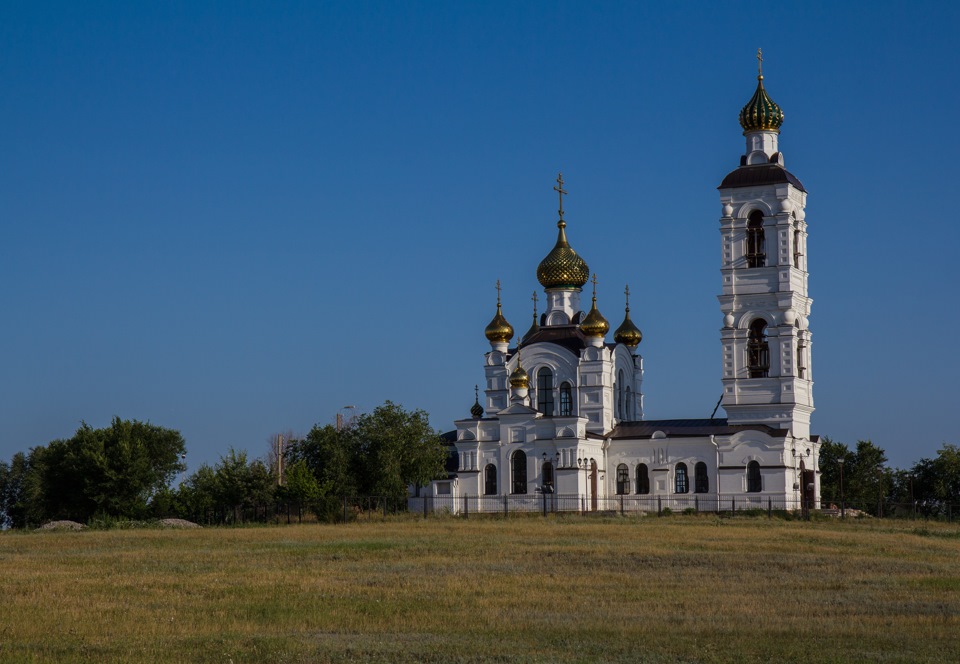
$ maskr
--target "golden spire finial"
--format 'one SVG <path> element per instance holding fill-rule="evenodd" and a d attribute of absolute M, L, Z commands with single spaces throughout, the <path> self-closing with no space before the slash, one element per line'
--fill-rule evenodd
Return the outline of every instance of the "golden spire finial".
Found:
<path fill-rule="evenodd" d="M 629 312 L 629 296 L 630 292 L 628 283 L 625 287 L 625 291 L 624 291 L 626 299 L 626 307 L 625 305 L 626 312 Z"/>
<path fill-rule="evenodd" d="M 563 218 L 563 195 L 569 193 L 563 189 L 563 185 L 562 172 L 559 172 L 557 180 L 558 186 L 553 187 L 554 191 L 558 192 L 559 200 L 559 211 L 558 209 L 559 217 L 558 226 L 562 228 L 566 225 Z"/>
<path fill-rule="evenodd" d="M 762 69 L 762 63 L 763 59 L 762 54 L 762 49 L 758 48 L 757 54 L 758 66 L 758 79 L 763 80 Z"/>
<path fill-rule="evenodd" d="M 478 385 L 475 384 L 475 401 L 478 402 Z"/>
<path fill-rule="evenodd" d="M 498 279 L 496 283 L 496 289 L 498 294 L 497 297 L 497 302 L 498 308 L 500 307 L 501 303 L 501 283 L 499 279 Z"/>
<path fill-rule="evenodd" d="M 597 285 L 598 281 L 597 278 L 596 273 L 594 273 L 591 280 L 593 285 L 593 300 L 595 304 L 596 299 Z"/>

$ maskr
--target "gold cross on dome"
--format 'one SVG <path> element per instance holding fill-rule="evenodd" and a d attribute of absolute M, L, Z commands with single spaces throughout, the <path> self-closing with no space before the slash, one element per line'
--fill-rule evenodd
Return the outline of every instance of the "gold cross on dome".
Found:
<path fill-rule="evenodd" d="M 496 288 L 498 295 L 497 297 L 498 307 L 501 303 L 501 283 L 499 279 L 498 279 L 496 283 Z"/>
<path fill-rule="evenodd" d="M 557 175 L 558 176 L 557 180 L 558 186 L 553 187 L 554 191 L 558 192 L 559 198 L 559 208 L 558 212 L 561 220 L 563 220 L 563 203 L 562 205 L 563 198 L 561 198 L 569 192 L 563 189 L 563 185 L 562 172 Z"/>
<path fill-rule="evenodd" d="M 598 282 L 597 277 L 595 272 L 591 280 L 593 285 L 593 296 L 595 299 L 596 295 L 597 285 Z"/>
<path fill-rule="evenodd" d="M 762 76 L 762 63 L 763 59 L 762 54 L 762 49 L 758 48 L 757 54 L 758 64 L 758 75 Z"/>
<path fill-rule="evenodd" d="M 537 310 L 538 296 L 536 291 L 534 291 L 531 299 L 533 300 L 534 304 L 534 316 L 536 316 Z"/>
<path fill-rule="evenodd" d="M 626 298 L 626 307 L 629 308 L 629 293 L 630 295 L 629 285 L 627 284 L 624 291 Z"/>

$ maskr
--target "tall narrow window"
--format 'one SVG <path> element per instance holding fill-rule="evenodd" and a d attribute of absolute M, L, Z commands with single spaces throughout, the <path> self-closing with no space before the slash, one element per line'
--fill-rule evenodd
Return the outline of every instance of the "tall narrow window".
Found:
<path fill-rule="evenodd" d="M 703 462 L 698 462 L 695 466 L 695 493 L 707 493 L 709 490 L 709 482 L 707 472 L 707 465 Z"/>
<path fill-rule="evenodd" d="M 485 469 L 485 474 L 484 495 L 497 495 L 497 468 L 492 464 L 488 464 Z"/>
<path fill-rule="evenodd" d="M 750 378 L 760 378 L 767 377 L 769 372 L 769 348 L 766 336 L 767 321 L 761 319 L 756 319 L 751 323 L 748 334 L 747 353 L 747 364 Z"/>
<path fill-rule="evenodd" d="M 629 470 L 627 464 L 620 464 L 617 466 L 616 485 L 616 494 L 621 495 L 628 494 L 630 489 Z"/>
<path fill-rule="evenodd" d="M 633 413 L 634 409 L 633 402 L 631 395 L 631 390 L 628 385 L 625 390 L 626 404 L 624 410 L 624 415 L 625 419 L 630 420 L 634 419 Z"/>
<path fill-rule="evenodd" d="M 554 485 L 554 470 L 552 462 L 544 462 L 542 469 L 542 487 L 545 492 L 552 493 Z"/>
<path fill-rule="evenodd" d="M 616 410 L 618 419 L 623 419 L 623 388 L 624 384 L 623 377 L 623 372 L 621 369 L 618 373 L 617 384 L 617 397 Z"/>
<path fill-rule="evenodd" d="M 548 368 L 541 368 L 537 375 L 537 398 L 538 410 L 547 416 L 553 416 L 554 412 L 553 377 L 552 371 Z"/>
<path fill-rule="evenodd" d="M 675 468 L 675 493 L 688 493 L 689 489 L 687 466 L 683 463 L 678 463 Z"/>
<path fill-rule="evenodd" d="M 560 416 L 572 416 L 572 389 L 570 383 L 565 382 L 560 385 Z"/>
<path fill-rule="evenodd" d="M 524 451 L 516 450 L 512 456 L 512 494 L 527 494 L 527 460 Z"/>
<path fill-rule="evenodd" d="M 650 486 L 648 468 L 645 464 L 642 463 L 637 466 L 636 473 L 636 493 L 638 494 L 645 495 L 650 493 Z"/>
<path fill-rule="evenodd" d="M 747 466 L 747 492 L 762 492 L 762 482 L 759 463 L 756 461 L 750 461 Z"/>
<path fill-rule="evenodd" d="M 797 269 L 801 267 L 800 260 L 803 254 L 802 253 L 801 245 L 802 235 L 799 230 L 795 230 L 793 235 L 794 245 L 794 265 Z"/>
<path fill-rule="evenodd" d="M 802 379 L 805 378 L 806 370 L 804 357 L 805 341 L 800 337 L 797 342 L 797 357 L 796 361 L 798 377 Z"/>
<path fill-rule="evenodd" d="M 748 267 L 752 268 L 765 267 L 765 242 L 763 224 L 763 216 L 760 211 L 756 210 L 749 215 L 747 229 L 746 256 Z"/>

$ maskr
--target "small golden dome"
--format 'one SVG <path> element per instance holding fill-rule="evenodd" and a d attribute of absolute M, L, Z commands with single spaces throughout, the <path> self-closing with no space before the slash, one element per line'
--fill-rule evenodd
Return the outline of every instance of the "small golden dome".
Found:
<path fill-rule="evenodd" d="M 636 348 L 642 340 L 642 333 L 630 318 L 629 297 L 629 289 L 628 285 L 625 291 L 626 297 L 625 316 L 624 320 L 615 332 L 614 338 L 617 343 L 623 344 L 631 348 Z"/>
<path fill-rule="evenodd" d="M 544 288 L 582 288 L 589 278 L 589 268 L 585 261 L 570 247 L 565 234 L 566 223 L 561 219 L 557 224 L 559 229 L 557 243 L 547 256 L 541 261 L 537 269 L 537 279 Z"/>
<path fill-rule="evenodd" d="M 595 274 L 593 278 L 594 286 L 594 291 L 591 309 L 581 323 L 580 326 L 581 331 L 588 337 L 604 337 L 609 330 L 609 324 L 599 311 L 596 304 L 596 277 Z"/>
<path fill-rule="evenodd" d="M 617 343 L 621 343 L 631 348 L 636 348 L 642 340 L 642 333 L 636 325 L 631 320 L 629 314 L 629 309 L 627 307 L 624 320 L 615 332 L 614 338 Z"/>
<path fill-rule="evenodd" d="M 501 310 L 500 293 L 500 283 L 498 279 L 497 284 L 498 295 L 497 304 L 497 310 L 494 317 L 485 329 L 485 337 L 492 343 L 507 343 L 514 336 L 514 329 L 504 317 Z"/>
<path fill-rule="evenodd" d="M 518 366 L 511 374 L 509 379 L 511 387 L 515 389 L 524 388 L 524 389 L 529 388 L 529 375 L 518 362 Z"/>

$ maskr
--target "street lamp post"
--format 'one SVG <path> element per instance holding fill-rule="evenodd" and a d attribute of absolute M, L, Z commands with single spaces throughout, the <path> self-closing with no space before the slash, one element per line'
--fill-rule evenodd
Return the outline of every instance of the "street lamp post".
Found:
<path fill-rule="evenodd" d="M 801 509 L 801 515 L 805 518 L 809 516 L 808 507 L 804 495 L 803 478 L 801 474 L 800 467 L 804 453 L 798 452 L 796 448 L 792 448 L 792 453 L 795 460 L 795 478 L 794 489 L 797 491 Z M 809 458 L 811 455 L 811 451 L 808 447 L 805 456 Z"/>
<path fill-rule="evenodd" d="M 342 411 L 350 409 L 356 409 L 356 405 L 346 405 L 339 409 L 336 415 L 336 430 L 341 431 L 343 427 L 344 422 L 343 413 Z"/>

